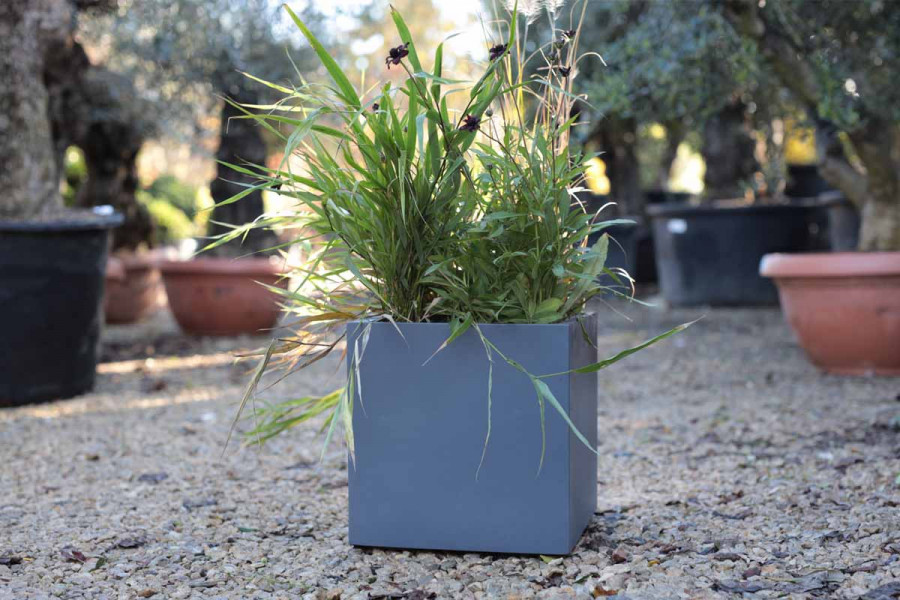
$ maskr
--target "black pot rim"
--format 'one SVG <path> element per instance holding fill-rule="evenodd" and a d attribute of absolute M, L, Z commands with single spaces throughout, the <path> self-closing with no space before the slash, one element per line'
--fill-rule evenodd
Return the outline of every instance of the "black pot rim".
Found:
<path fill-rule="evenodd" d="M 103 214 L 96 213 L 74 216 L 68 216 L 62 215 L 57 218 L 34 220 L 6 220 L 0 219 L 0 232 L 45 232 L 50 233 L 68 231 L 85 231 L 111 229 L 117 227 L 123 223 L 125 217 L 120 213 Z"/>
<path fill-rule="evenodd" d="M 783 204 L 765 204 L 734 206 L 699 205 L 691 205 L 684 203 L 670 203 L 651 205 L 647 205 L 647 212 L 650 217 L 655 218 L 687 217 L 702 216 L 738 216 L 756 214 L 785 213 L 791 211 L 803 211 L 823 205 L 816 199 L 804 199 Z"/>

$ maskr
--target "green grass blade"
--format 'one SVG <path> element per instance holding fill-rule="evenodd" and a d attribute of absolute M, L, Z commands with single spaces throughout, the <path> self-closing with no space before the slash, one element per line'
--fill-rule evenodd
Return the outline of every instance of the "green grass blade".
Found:
<path fill-rule="evenodd" d="M 298 28 L 310 44 L 327 70 L 340 91 L 340 96 L 347 104 L 356 109 L 360 109 L 361 103 L 355 89 L 338 64 L 314 35 L 288 5 L 283 5 Z"/>

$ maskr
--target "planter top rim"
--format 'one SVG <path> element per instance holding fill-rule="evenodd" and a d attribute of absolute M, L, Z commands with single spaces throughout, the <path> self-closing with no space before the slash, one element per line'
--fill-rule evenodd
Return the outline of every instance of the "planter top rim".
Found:
<path fill-rule="evenodd" d="M 564 321 L 553 323 L 478 323 L 479 327 L 521 326 L 534 327 L 568 327 L 577 323 L 577 318 L 573 317 Z M 448 327 L 450 322 L 442 321 L 436 322 L 399 322 L 395 324 L 401 328 L 412 326 L 439 327 Z M 393 328 L 394 324 L 385 320 L 370 322 L 374 325 L 387 326 Z M 355 320 L 347 321 L 347 325 L 361 325 L 366 323 L 365 321 Z M 593 312 L 586 312 L 579 315 L 588 318 L 594 318 L 597 314 Z"/>
<path fill-rule="evenodd" d="M 777 253 L 764 255 L 760 263 L 760 274 L 765 277 L 780 278 L 822 278 L 900 276 L 900 252 L 836 252 L 832 253 L 815 253 L 795 254 Z"/>
<path fill-rule="evenodd" d="M 671 203 L 648 205 L 647 212 L 650 217 L 658 218 L 704 216 L 723 216 L 773 213 L 791 211 L 804 211 L 824 205 L 818 199 L 802 199 L 790 203 L 731 206 L 713 205 L 692 205 L 685 203 Z"/>
<path fill-rule="evenodd" d="M 70 215 L 62 214 L 37 219 L 21 220 L 12 220 L 0 219 L 0 231 L 7 232 L 49 232 L 102 230 L 116 228 L 124 222 L 124 216 L 120 213 L 103 213 L 84 211 L 79 211 Z"/>
<path fill-rule="evenodd" d="M 206 275 L 287 275 L 288 270 L 282 261 L 271 259 L 267 257 L 249 257 L 236 259 L 212 257 L 203 257 L 184 261 L 170 260 L 162 260 L 157 263 L 163 274 Z"/>

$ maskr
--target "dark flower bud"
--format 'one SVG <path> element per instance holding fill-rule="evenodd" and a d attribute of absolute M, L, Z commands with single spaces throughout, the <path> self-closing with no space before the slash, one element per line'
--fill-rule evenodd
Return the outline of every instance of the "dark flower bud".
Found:
<path fill-rule="evenodd" d="M 485 115 L 489 118 L 493 116 L 494 112 L 491 108 L 489 108 L 485 111 Z"/>
<path fill-rule="evenodd" d="M 571 72 L 571 67 L 563 66 L 558 66 L 557 68 L 560 74 L 563 78 L 568 78 Z"/>
<path fill-rule="evenodd" d="M 377 103 L 373 103 L 371 108 L 373 112 L 377 112 L 380 108 L 380 105 Z"/>
<path fill-rule="evenodd" d="M 389 70 L 391 65 L 399 65 L 402 59 L 409 55 L 408 49 L 409 43 L 407 42 L 389 50 L 389 54 L 384 61 Z"/>
<path fill-rule="evenodd" d="M 563 37 L 569 40 L 573 39 L 577 33 L 577 31 L 572 29 L 573 30 L 563 30 L 562 33 Z"/>
<path fill-rule="evenodd" d="M 459 128 L 459 129 L 464 131 L 473 132 L 478 131 L 480 124 L 480 118 L 474 115 L 469 114 L 464 117 L 463 122 Z"/>
<path fill-rule="evenodd" d="M 489 60 L 492 62 L 502 56 L 506 52 L 507 48 L 507 44 L 498 44 L 490 48 L 489 53 Z"/>

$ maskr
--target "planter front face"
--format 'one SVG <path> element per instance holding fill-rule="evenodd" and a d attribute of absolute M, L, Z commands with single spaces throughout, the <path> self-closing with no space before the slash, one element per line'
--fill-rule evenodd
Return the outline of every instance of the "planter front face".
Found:
<path fill-rule="evenodd" d="M 391 323 L 373 323 L 359 366 L 360 380 L 353 410 L 356 461 L 349 464 L 350 544 L 362 546 L 559 555 L 571 552 L 597 506 L 597 457 L 574 436 L 556 410 L 545 402 L 545 454 L 541 471 L 541 423 L 539 403 L 529 378 L 495 355 L 492 382 L 491 435 L 479 470 L 488 424 L 488 359 L 477 333 L 470 329 L 422 366 L 449 335 L 448 324 L 398 324 L 402 337 Z M 597 361 L 597 351 L 585 339 L 581 325 L 574 321 L 555 325 L 481 325 L 482 333 L 508 356 L 536 375 L 561 372 Z M 545 380 L 578 429 L 597 447 L 597 374 L 556 376 Z M 364 325 L 348 324 L 348 368 L 352 368 L 355 351 L 363 345 Z M 596 335 L 596 321 L 585 316 L 583 325 L 592 343 Z"/>
<path fill-rule="evenodd" d="M 824 234 L 827 223 L 827 212 L 820 206 L 785 205 L 736 208 L 690 207 L 675 208 L 662 206 L 651 209 L 658 275 L 662 293 L 670 304 L 676 306 L 694 306 L 698 305 L 733 306 L 776 305 L 779 297 L 773 284 L 758 274 L 760 257 L 771 252 L 801 252 L 828 249 Z"/>

